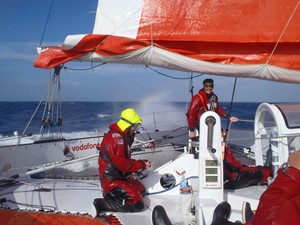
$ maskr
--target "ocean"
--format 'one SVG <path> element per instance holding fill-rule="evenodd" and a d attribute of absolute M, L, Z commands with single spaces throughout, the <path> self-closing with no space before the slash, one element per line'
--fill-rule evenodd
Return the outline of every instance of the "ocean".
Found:
<path fill-rule="evenodd" d="M 187 126 L 186 118 L 185 114 L 189 105 L 184 102 L 153 102 L 149 103 L 137 102 L 62 102 L 60 111 L 56 105 L 49 109 L 44 103 L 36 110 L 40 102 L 0 102 L 0 137 L 12 136 L 16 130 L 19 134 L 32 134 L 40 132 L 42 125 L 42 117 L 47 115 L 54 120 L 51 128 L 54 132 L 62 131 L 67 137 L 87 136 L 96 133 L 103 133 L 107 131 L 110 124 L 119 120 L 121 110 L 131 107 L 135 109 L 139 114 L 143 121 L 143 127 L 148 131 L 150 131 L 181 126 Z M 232 104 L 231 111 L 231 116 L 236 116 L 243 120 L 254 120 L 255 113 L 259 103 L 238 102 Z M 233 127 L 243 129 L 253 129 L 253 123 L 235 123 Z M 228 114 L 230 110 L 230 102 L 219 103 Z M 60 127 L 56 123 L 57 118 L 62 118 L 62 126 Z M 227 121 L 222 118 L 222 128 L 227 128 Z M 50 128 L 49 123 L 44 127 L 43 132 L 47 132 Z M 35 111 L 35 116 L 31 119 L 32 116 Z M 27 126 L 30 120 L 32 122 Z"/>

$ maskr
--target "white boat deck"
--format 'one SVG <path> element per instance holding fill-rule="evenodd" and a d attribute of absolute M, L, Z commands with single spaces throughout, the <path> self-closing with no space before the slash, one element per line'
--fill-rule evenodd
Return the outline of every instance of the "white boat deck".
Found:
<path fill-rule="evenodd" d="M 0 190 L 1 195 L 8 200 L 7 204 L 10 208 L 15 209 L 38 210 L 42 209 L 56 212 L 69 213 L 93 214 L 93 207 L 92 203 L 94 199 L 102 197 L 99 180 L 90 180 L 46 179 L 31 179 L 23 183 L 17 183 L 12 186 L 2 186 Z M 165 209 L 170 219 L 173 224 L 190 224 L 196 217 L 189 212 L 182 213 L 182 205 L 186 204 L 187 198 L 193 198 L 201 204 L 205 213 L 212 217 L 214 208 L 218 203 L 208 196 L 207 199 L 198 199 L 197 196 L 198 195 L 197 178 L 190 179 L 193 190 L 193 194 L 185 195 L 180 194 L 179 185 L 169 190 L 163 190 L 155 186 L 151 187 L 151 183 L 156 181 L 159 177 L 171 168 L 178 168 L 177 163 L 181 164 L 184 160 L 192 161 L 193 155 L 189 154 L 183 154 L 179 158 L 154 172 L 150 172 L 149 176 L 145 178 L 145 184 L 148 185 L 150 194 L 144 197 L 145 205 L 145 210 L 138 213 L 114 213 L 122 223 L 127 225 L 138 224 L 152 225 L 151 215 L 153 208 L 157 205 L 162 205 Z M 225 190 L 224 195 L 224 200 L 228 201 L 232 207 L 231 221 L 241 220 L 242 216 L 241 212 L 243 201 L 247 201 L 251 203 L 252 209 L 256 209 L 261 193 L 265 190 L 266 186 L 254 186 L 237 190 Z"/>
<path fill-rule="evenodd" d="M 146 208 L 143 212 L 137 213 L 115 213 L 115 214 L 123 224 L 130 225 L 142 224 L 147 225 L 152 225 L 151 215 L 153 208 L 157 205 L 162 205 L 165 209 L 169 217 L 172 224 L 181 225 L 190 224 L 194 221 L 195 217 L 192 213 L 183 214 L 181 208 L 182 200 L 180 195 L 156 195 L 158 196 L 145 197 L 145 202 Z M 248 201 L 253 209 L 256 209 L 259 201 L 260 196 L 267 187 L 261 186 L 254 186 L 250 187 L 232 191 L 225 191 L 225 198 L 230 204 L 232 208 L 231 218 L 230 216 L 229 221 L 242 221 L 242 206 L 244 201 Z M 199 203 L 203 206 L 207 205 L 206 213 L 210 214 L 205 216 L 207 216 L 212 218 L 215 207 L 218 203 L 213 200 L 208 198 Z"/>
<path fill-rule="evenodd" d="M 259 185 L 255 186 L 252 186 L 245 188 L 234 190 L 226 190 L 224 191 L 225 199 L 226 201 L 230 202 L 232 209 L 241 209 L 243 201 L 247 201 L 247 202 L 251 203 L 251 207 L 254 209 L 256 209 L 258 205 L 259 199 L 262 193 L 266 190 L 267 186 L 265 185 Z"/>

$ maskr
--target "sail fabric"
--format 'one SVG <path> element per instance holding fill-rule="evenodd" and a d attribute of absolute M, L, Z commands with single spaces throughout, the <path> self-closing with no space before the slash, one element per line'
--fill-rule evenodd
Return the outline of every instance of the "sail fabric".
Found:
<path fill-rule="evenodd" d="M 300 11 L 299 0 L 231 0 L 227 1 L 193 0 L 99 0 L 93 33 L 84 35 L 69 35 L 61 46 L 42 49 L 34 64 L 37 67 L 48 69 L 73 60 L 114 63 L 151 65 L 174 70 L 193 72 L 224 76 L 255 78 L 283 82 L 300 83 Z"/>

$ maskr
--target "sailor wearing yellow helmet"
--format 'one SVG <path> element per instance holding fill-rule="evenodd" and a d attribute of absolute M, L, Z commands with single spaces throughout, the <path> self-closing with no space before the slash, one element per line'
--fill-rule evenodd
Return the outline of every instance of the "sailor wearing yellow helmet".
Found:
<path fill-rule="evenodd" d="M 103 138 L 100 148 L 98 163 L 99 167 L 99 175 L 104 198 L 98 198 L 94 200 L 94 205 L 98 214 L 106 211 L 115 212 L 135 212 L 140 211 L 144 208 L 143 197 L 146 191 L 143 184 L 132 176 L 133 173 L 140 172 L 151 167 L 151 163 L 147 160 L 136 160 L 131 158 L 131 153 L 130 148 L 134 140 L 135 134 L 141 126 L 142 120 L 133 108 L 127 108 L 121 112 L 121 117 L 119 121 L 109 126 L 109 131 Z"/>
<path fill-rule="evenodd" d="M 134 138 L 134 134 L 138 131 L 141 126 L 142 120 L 138 114 L 136 113 L 134 109 L 130 108 L 126 109 L 121 112 L 121 118 L 118 122 L 117 124 L 118 126 L 121 130 L 123 132 L 127 130 L 127 132 L 126 136 L 129 138 Z M 130 143 L 130 147 L 133 141 L 134 140 L 130 140 L 131 144 Z M 129 128 L 131 129 L 128 129 Z"/>

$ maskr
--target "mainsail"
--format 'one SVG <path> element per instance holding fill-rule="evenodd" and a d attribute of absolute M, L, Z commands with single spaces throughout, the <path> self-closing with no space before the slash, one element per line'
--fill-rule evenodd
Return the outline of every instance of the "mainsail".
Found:
<path fill-rule="evenodd" d="M 223 76 L 253 78 L 283 82 L 300 83 L 300 0 L 231 0 L 227 1 L 191 0 L 99 0 L 94 27 L 93 34 L 67 36 L 62 46 L 43 48 L 34 63 L 35 67 L 49 69 L 72 60 L 126 64 L 140 64 L 182 71 L 195 72 Z"/>

